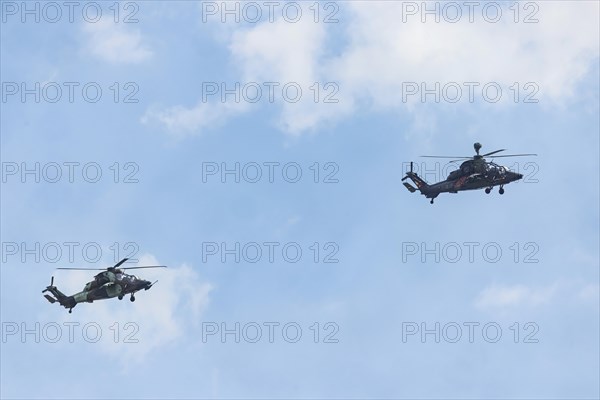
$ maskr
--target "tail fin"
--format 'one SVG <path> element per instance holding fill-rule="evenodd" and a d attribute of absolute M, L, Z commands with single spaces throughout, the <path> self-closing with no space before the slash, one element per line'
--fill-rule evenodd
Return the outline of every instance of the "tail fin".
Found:
<path fill-rule="evenodd" d="M 417 175 L 417 173 L 413 172 L 413 162 L 411 162 L 410 167 L 410 171 L 406 173 L 406 176 L 401 180 L 403 181 L 409 178 L 413 181 L 419 191 L 420 190 L 423 194 L 423 190 L 428 188 L 429 186 L 424 180 Z M 413 186 L 406 182 L 404 182 L 404 186 L 410 191 L 413 192 L 416 190 Z"/>
<path fill-rule="evenodd" d="M 70 309 L 74 307 L 76 303 L 72 296 L 67 296 L 59 290 L 53 284 L 54 279 L 52 276 L 50 285 L 46 287 L 46 289 L 42 291 L 42 293 L 49 292 L 55 297 L 53 297 L 47 294 L 43 296 L 52 304 L 58 301 L 60 305 L 66 308 Z"/>

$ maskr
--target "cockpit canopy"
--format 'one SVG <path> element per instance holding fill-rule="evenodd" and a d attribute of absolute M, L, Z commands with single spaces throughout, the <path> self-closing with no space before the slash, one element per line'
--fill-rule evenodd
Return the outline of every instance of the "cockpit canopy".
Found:
<path fill-rule="evenodd" d="M 488 176 L 502 176 L 506 174 L 507 168 L 494 163 L 495 162 L 488 162 L 476 160 L 469 160 L 462 163 L 459 169 L 450 172 L 447 178 L 448 180 L 452 180 L 457 179 L 462 176 L 468 176 L 472 174 L 484 174 Z"/>
<path fill-rule="evenodd" d="M 135 275 L 132 275 L 123 273 L 119 273 L 117 274 L 116 275 L 116 279 L 117 281 L 132 282 L 138 279 Z"/>
<path fill-rule="evenodd" d="M 491 173 L 495 175 L 505 175 L 507 171 L 507 168 L 503 166 L 498 165 L 492 162 L 489 162 L 486 166 L 486 172 Z"/>

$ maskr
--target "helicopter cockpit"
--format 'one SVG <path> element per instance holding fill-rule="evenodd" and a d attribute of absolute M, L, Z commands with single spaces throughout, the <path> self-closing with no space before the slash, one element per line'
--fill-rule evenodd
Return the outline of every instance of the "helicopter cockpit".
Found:
<path fill-rule="evenodd" d="M 508 171 L 506 167 L 497 164 L 493 162 L 475 162 L 470 160 L 461 164 L 460 168 L 456 170 L 450 172 L 447 178 L 448 180 L 452 180 L 460 178 L 462 176 L 468 176 L 472 174 L 481 174 L 491 179 L 503 177 L 506 173 Z"/>
<path fill-rule="evenodd" d="M 123 273 L 119 274 L 116 274 L 116 281 L 119 282 L 126 283 L 130 283 L 136 281 L 138 278 L 134 275 L 127 274 Z"/>
<path fill-rule="evenodd" d="M 486 166 L 486 175 L 489 177 L 494 178 L 498 178 L 502 177 L 507 174 L 505 173 L 508 171 L 506 167 L 502 166 L 499 165 L 493 162 L 489 162 Z"/>

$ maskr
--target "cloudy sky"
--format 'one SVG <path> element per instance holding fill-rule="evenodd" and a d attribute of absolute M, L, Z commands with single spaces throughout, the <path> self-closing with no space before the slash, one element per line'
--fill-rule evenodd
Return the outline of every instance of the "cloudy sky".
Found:
<path fill-rule="evenodd" d="M 218 2 L 170 1 L 54 3 L 2 1 L 1 48 L 1 328 L 0 396 L 7 398 L 594 398 L 600 397 L 599 298 L 599 5 L 595 1 L 501 2 Z M 409 193 L 400 182 L 411 161 L 428 182 L 443 180 L 456 165 L 418 157 L 424 155 L 472 156 L 474 142 L 482 143 L 482 152 L 535 153 L 539 156 L 496 160 L 525 175 L 523 180 L 506 186 L 504 195 L 480 191 L 440 195 L 432 206 L 423 196 Z M 157 285 L 130 298 L 77 305 L 72 314 L 40 295 L 51 279 L 67 295 L 80 291 L 95 272 L 54 270 L 58 267 L 105 268 L 128 256 L 127 266 L 165 264 L 169 269 L 134 271 Z"/>

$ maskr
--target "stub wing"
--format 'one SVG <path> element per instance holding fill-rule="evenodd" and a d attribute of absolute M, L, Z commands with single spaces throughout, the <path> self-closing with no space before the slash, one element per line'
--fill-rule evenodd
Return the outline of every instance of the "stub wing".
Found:
<path fill-rule="evenodd" d="M 49 302 L 53 304 L 53 302 L 54 304 L 57 300 L 49 295 L 45 294 L 44 296 Z"/>
<path fill-rule="evenodd" d="M 414 193 L 416 190 L 416 188 L 411 185 L 411 184 L 407 182 L 403 182 L 403 185 L 412 193 Z"/>

